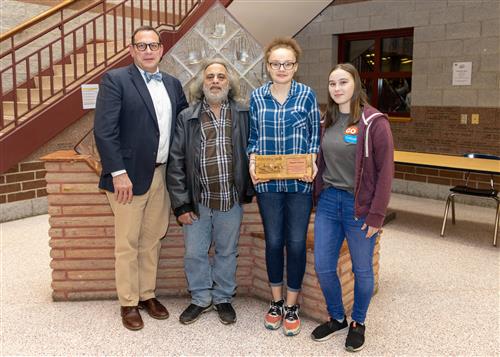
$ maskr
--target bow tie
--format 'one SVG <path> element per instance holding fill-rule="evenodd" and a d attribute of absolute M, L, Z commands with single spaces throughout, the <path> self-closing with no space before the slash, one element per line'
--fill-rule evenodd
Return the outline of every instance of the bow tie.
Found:
<path fill-rule="evenodd" d="M 162 79 L 162 76 L 160 72 L 157 72 L 152 74 L 147 72 L 144 72 L 144 75 L 147 83 L 148 83 L 152 80 L 160 81 L 161 83 Z"/>

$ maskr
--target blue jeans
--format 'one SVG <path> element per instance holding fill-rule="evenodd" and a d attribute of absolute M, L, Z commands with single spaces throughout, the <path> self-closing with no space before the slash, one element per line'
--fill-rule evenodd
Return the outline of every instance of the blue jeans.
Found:
<path fill-rule="evenodd" d="M 376 235 L 366 240 L 366 231 L 361 230 L 364 218 L 354 219 L 354 196 L 350 192 L 328 187 L 321 193 L 316 211 L 314 232 L 315 242 L 314 248 L 315 260 L 315 268 L 326 302 L 328 311 L 332 319 L 343 320 L 345 314 L 342 299 L 341 285 L 337 273 L 337 264 L 341 247 L 345 237 L 348 243 L 352 264 L 352 270 L 355 276 L 354 295 L 354 303 L 351 318 L 360 323 L 364 323 L 374 287 L 373 258 L 373 253 L 376 240 Z"/>
<path fill-rule="evenodd" d="M 264 227 L 266 247 L 266 262 L 268 277 L 271 286 L 283 286 L 284 258 L 284 247 L 286 246 L 287 266 L 287 287 L 288 291 L 296 292 L 300 291 L 305 270 L 306 262 L 306 242 L 309 219 L 312 207 L 312 193 L 305 193 L 268 192 L 264 193 L 257 193 L 257 200 Z"/>
<path fill-rule="evenodd" d="M 205 307 L 212 303 L 217 304 L 231 302 L 236 288 L 237 249 L 243 210 L 237 202 L 230 210 L 226 212 L 215 210 L 199 204 L 199 219 L 194 221 L 192 225 L 184 225 L 185 252 L 184 261 L 185 271 L 193 304 Z M 211 263 L 208 253 L 213 240 L 215 247 L 215 254 Z"/>

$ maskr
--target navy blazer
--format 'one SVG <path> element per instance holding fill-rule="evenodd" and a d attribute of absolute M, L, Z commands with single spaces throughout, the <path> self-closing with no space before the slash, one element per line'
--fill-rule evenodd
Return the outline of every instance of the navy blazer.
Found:
<path fill-rule="evenodd" d="M 133 185 L 133 195 L 141 195 L 147 192 L 151 184 L 155 168 L 160 133 L 153 103 L 148 89 L 140 72 L 136 66 L 133 64 L 126 67 L 115 69 L 105 73 L 101 81 L 97 98 L 95 114 L 94 131 L 96 145 L 100 155 L 102 167 L 99 188 L 114 192 L 114 188 L 111 173 L 120 170 L 126 170 Z M 177 115 L 188 106 L 181 84 L 177 79 L 161 71 L 163 82 L 170 98 L 172 109 L 172 119 L 170 137 L 171 144 L 176 125 Z"/>

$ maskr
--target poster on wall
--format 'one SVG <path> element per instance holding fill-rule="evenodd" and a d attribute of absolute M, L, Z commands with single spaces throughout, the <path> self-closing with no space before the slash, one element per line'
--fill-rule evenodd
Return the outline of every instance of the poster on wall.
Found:
<path fill-rule="evenodd" d="M 453 70 L 452 85 L 456 86 L 465 85 L 471 85 L 472 62 L 454 62 L 453 65 Z"/>
<path fill-rule="evenodd" d="M 99 88 L 99 84 L 82 84 L 81 86 L 82 100 L 82 105 L 83 109 L 95 109 L 96 105 L 96 101 Z"/>

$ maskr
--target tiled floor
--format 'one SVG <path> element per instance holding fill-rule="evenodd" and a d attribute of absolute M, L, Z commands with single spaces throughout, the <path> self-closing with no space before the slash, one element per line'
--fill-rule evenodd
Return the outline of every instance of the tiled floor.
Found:
<path fill-rule="evenodd" d="M 457 225 L 449 225 L 445 239 L 439 237 L 444 202 L 394 194 L 390 205 L 397 213 L 397 218 L 385 227 L 381 249 L 380 289 L 373 299 L 367 318 L 367 347 L 357 355 L 500 355 L 499 324 L 499 265 L 500 249 L 492 246 L 494 210 L 481 207 L 457 205 Z M 308 336 L 317 323 L 304 318 L 302 333 L 296 337 L 286 337 L 279 331 L 267 331 L 262 324 L 262 316 L 266 309 L 266 302 L 237 296 L 234 303 L 238 314 L 238 322 L 232 326 L 224 326 L 218 320 L 215 312 L 205 314 L 198 322 L 188 326 L 180 325 L 177 318 L 189 300 L 185 298 L 161 298 L 172 314 L 167 321 L 156 321 L 144 315 L 145 328 L 137 333 L 122 328 L 117 301 L 51 302 L 48 236 L 48 216 L 43 215 L 1 224 L 1 355 L 225 355 L 347 355 L 343 348 L 345 333 L 321 344 L 313 341 Z"/>

